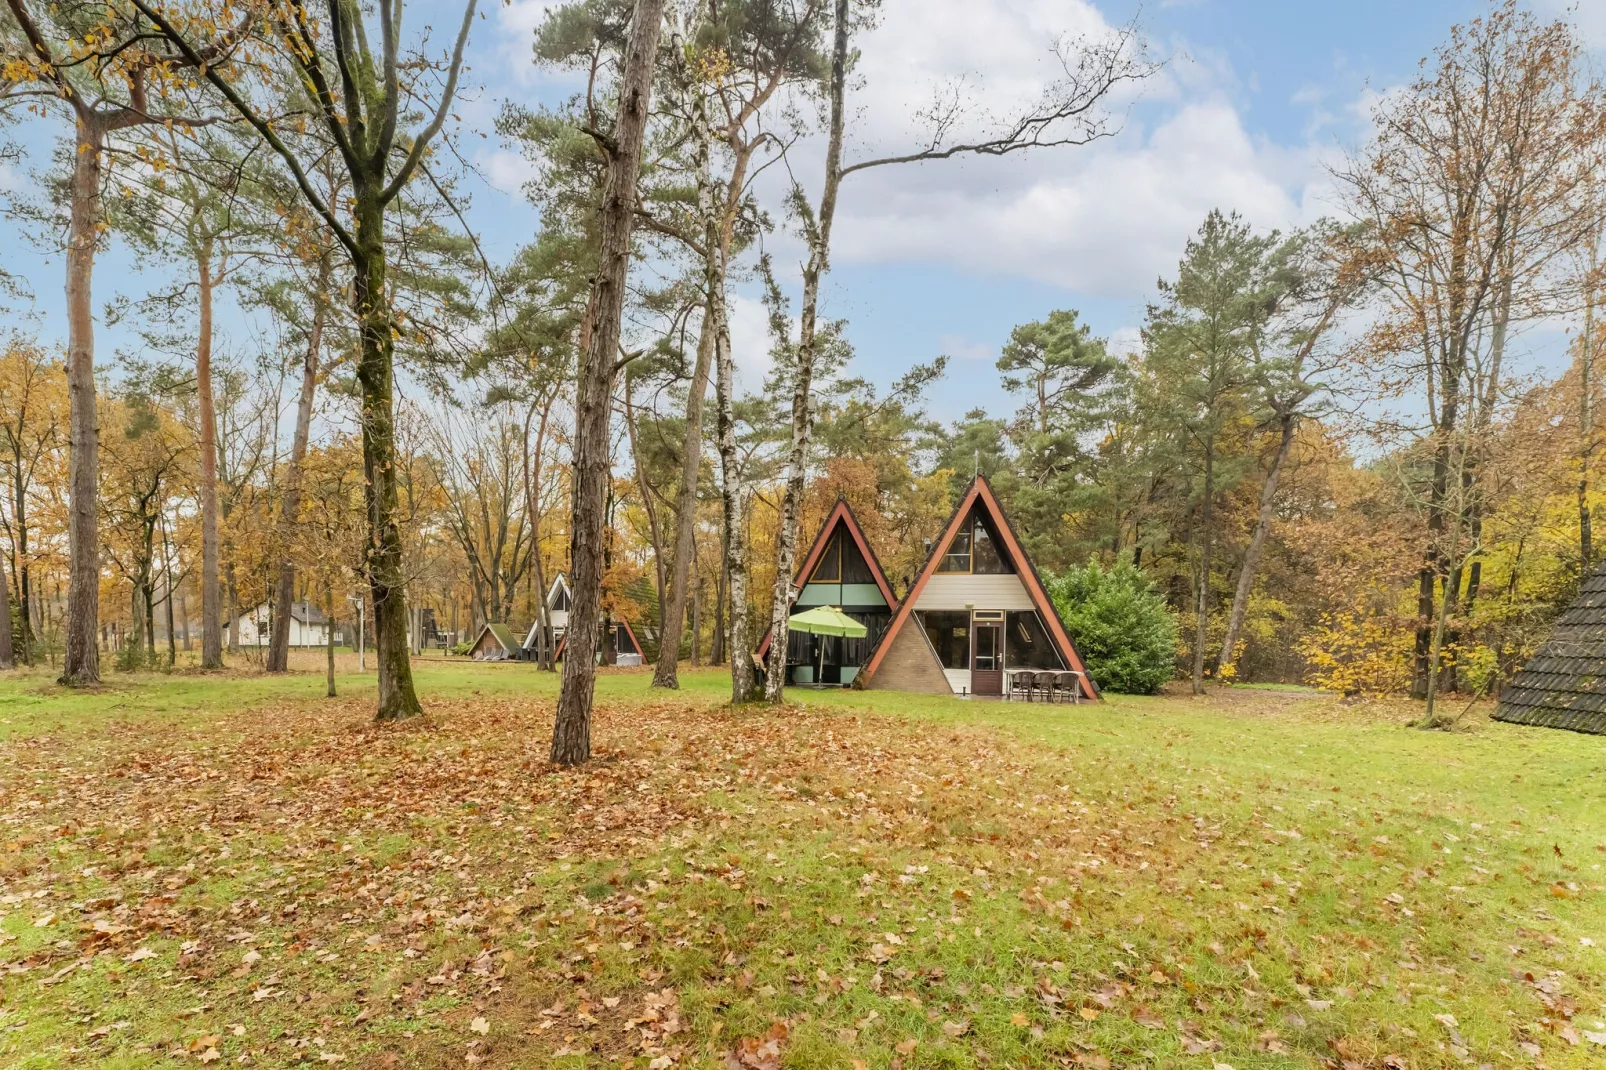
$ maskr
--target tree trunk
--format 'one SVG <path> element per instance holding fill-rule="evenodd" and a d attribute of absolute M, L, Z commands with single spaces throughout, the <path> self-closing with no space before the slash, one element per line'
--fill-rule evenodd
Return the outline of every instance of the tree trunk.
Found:
<path fill-rule="evenodd" d="M 785 485 L 781 500 L 771 618 L 771 635 L 777 638 L 770 645 L 764 695 L 766 702 L 779 703 L 783 698 L 788 644 L 785 640 L 790 613 L 792 576 L 795 564 L 813 418 L 812 382 L 818 355 L 817 321 L 820 280 L 829 267 L 830 238 L 842 172 L 845 84 L 849 34 L 849 0 L 836 0 L 830 91 L 831 107 L 824 182 L 819 210 L 809 231 L 809 258 L 804 270 L 799 336 L 792 403 L 792 432 Z M 746 654 L 733 648 L 733 656 Z"/>
<path fill-rule="evenodd" d="M 1196 604 L 1196 623 L 1191 684 L 1193 695 L 1204 695 L 1205 646 L 1207 639 L 1212 542 L 1214 459 L 1214 439 L 1207 441 L 1205 449 L 1203 497 L 1201 511 L 1200 549 Z"/>
<path fill-rule="evenodd" d="M 541 516 L 539 498 L 540 473 L 551 406 L 556 394 L 555 390 L 542 402 L 541 417 L 536 437 L 533 461 L 529 448 L 529 424 L 534 412 L 535 402 L 525 420 L 525 451 L 524 464 L 526 512 L 531 532 L 531 560 L 533 581 L 535 588 L 535 612 L 538 667 L 544 671 L 552 671 L 554 641 L 544 568 L 541 556 Z"/>
<path fill-rule="evenodd" d="M 554 764 L 581 765 L 590 758 L 590 724 L 595 678 L 594 652 L 598 647 L 603 574 L 604 498 L 609 481 L 608 433 L 621 330 L 642 147 L 647 124 L 655 57 L 666 0 L 636 0 L 621 85 L 619 109 L 603 197 L 598 269 L 592 292 L 596 320 L 590 343 L 581 354 L 575 416 L 571 533 L 572 601 L 566 637 L 569 656 L 565 658 L 550 755 Z"/>
<path fill-rule="evenodd" d="M 162 546 L 164 581 L 164 610 L 166 621 L 168 654 L 170 671 L 176 666 L 177 647 L 173 599 L 174 589 L 169 538 L 164 513 L 162 519 Z"/>
<path fill-rule="evenodd" d="M 691 598 L 689 611 L 690 651 L 690 664 L 694 669 L 701 666 L 701 650 L 700 639 L 701 609 L 704 585 L 699 577 L 691 582 Z"/>
<path fill-rule="evenodd" d="M 98 486 L 98 426 L 95 383 L 91 283 L 101 217 L 100 195 L 103 159 L 103 132 L 95 122 L 80 114 L 77 124 L 76 151 L 71 182 L 66 294 L 68 321 L 67 376 L 70 402 L 69 463 L 69 581 L 63 668 L 59 683 L 69 686 L 93 685 L 100 681 L 97 635 L 100 575 L 97 498 Z"/>
<path fill-rule="evenodd" d="M 188 653 L 192 648 L 190 621 L 187 609 L 187 601 L 185 592 L 182 585 L 177 592 L 178 604 L 178 614 L 183 624 L 183 635 L 182 639 L 183 649 Z"/>
<path fill-rule="evenodd" d="M 1281 431 L 1278 448 L 1262 487 L 1256 523 L 1241 568 L 1218 664 L 1218 674 L 1225 678 L 1228 670 L 1235 662 L 1235 649 L 1253 587 L 1255 575 L 1274 511 L 1276 493 L 1281 471 L 1291 450 L 1295 435 L 1296 420 L 1292 413 L 1284 413 L 1281 418 Z"/>
<path fill-rule="evenodd" d="M 325 582 L 326 641 L 326 697 L 336 697 L 335 664 L 335 638 L 334 595 L 332 582 Z"/>
<path fill-rule="evenodd" d="M 703 254 L 704 313 L 688 396 L 682 460 L 682 480 L 676 507 L 677 522 L 669 600 L 663 614 L 660 653 L 651 686 L 678 689 L 678 664 L 691 568 L 696 519 L 697 486 L 703 443 L 703 407 L 717 330 L 713 309 L 713 291 L 718 288 L 723 294 L 725 261 L 720 206 L 715 201 L 711 167 L 711 146 L 713 135 L 708 114 L 707 95 L 698 84 L 692 86 L 692 136 L 697 176 L 697 208 L 702 226 Z"/>
<path fill-rule="evenodd" d="M 3 563 L 0 561 L 0 670 L 9 670 L 15 668 L 10 590 Z"/>
<path fill-rule="evenodd" d="M 747 533 L 745 521 L 752 490 L 742 480 L 737 454 L 734 407 L 734 366 L 723 294 L 716 291 L 714 298 L 715 328 L 717 433 L 721 463 L 725 556 L 726 622 L 721 634 L 724 648 L 719 652 L 730 660 L 733 703 L 744 703 L 754 699 L 754 674 L 751 642 L 749 632 Z"/>
<path fill-rule="evenodd" d="M 675 540 L 668 602 L 663 615 L 660 653 L 652 683 L 654 687 L 678 688 L 678 662 L 687 606 L 688 590 L 692 582 L 697 500 L 697 486 L 702 454 L 704 402 L 716 331 L 709 305 L 706 301 L 687 405 L 685 435 L 683 440 L 682 479 L 677 498 Z M 696 642 L 694 622 L 693 647 Z M 715 284 L 724 286 L 721 278 Z"/>
<path fill-rule="evenodd" d="M 384 176 L 366 176 L 355 184 L 357 231 L 355 241 L 362 255 L 354 265 L 354 309 L 359 326 L 360 346 L 357 374 L 361 397 L 362 446 L 369 529 L 365 563 L 372 600 L 378 683 L 377 721 L 400 721 L 423 713 L 413 685 L 407 641 L 407 617 L 401 534 L 397 519 L 399 505 L 394 404 L 393 319 L 388 291 L 380 187 Z"/>
<path fill-rule="evenodd" d="M 203 241 L 196 248 L 199 295 L 199 328 L 196 355 L 196 370 L 199 414 L 200 500 L 202 535 L 201 591 L 202 597 L 202 669 L 223 668 L 222 647 L 221 597 L 219 578 L 218 444 L 211 366 L 213 280 L 210 243 Z"/>
<path fill-rule="evenodd" d="M 274 603 L 273 627 L 265 670 L 271 673 L 288 671 L 289 636 L 294 594 L 295 569 L 290 550 L 299 504 L 302 469 L 307 451 L 319 367 L 326 306 L 323 297 L 329 282 L 329 261 L 327 257 L 321 262 L 307 347 L 304 355 L 294 434 L 281 503 L 277 537 L 280 559 Z"/>

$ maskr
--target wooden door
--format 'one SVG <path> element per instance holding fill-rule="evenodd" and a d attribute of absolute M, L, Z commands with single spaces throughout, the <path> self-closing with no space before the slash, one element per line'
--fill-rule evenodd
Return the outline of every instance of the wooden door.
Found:
<path fill-rule="evenodd" d="M 973 626 L 971 692 L 977 695 L 1001 695 L 1003 687 L 1003 631 L 1001 622 L 975 621 Z"/>

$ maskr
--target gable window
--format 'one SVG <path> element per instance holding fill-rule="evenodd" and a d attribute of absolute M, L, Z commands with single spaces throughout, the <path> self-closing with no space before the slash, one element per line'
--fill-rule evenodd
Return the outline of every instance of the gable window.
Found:
<path fill-rule="evenodd" d="M 968 526 L 957 531 L 943 556 L 937 571 L 941 573 L 970 573 L 972 559 L 971 550 L 971 533 Z"/>
<path fill-rule="evenodd" d="M 1004 574 L 1014 571 L 1006 565 L 1001 556 L 991 530 L 978 510 L 973 517 L 972 562 L 972 572 L 979 574 Z"/>
<path fill-rule="evenodd" d="M 840 530 L 833 534 L 822 554 L 810 579 L 812 582 L 827 583 L 842 583 L 841 557 L 842 551 L 842 535 Z"/>
<path fill-rule="evenodd" d="M 1009 611 L 1006 615 L 1006 667 L 1012 669 L 1053 670 L 1063 671 L 1067 668 L 1059 652 L 1050 638 L 1039 613 L 1035 611 Z"/>

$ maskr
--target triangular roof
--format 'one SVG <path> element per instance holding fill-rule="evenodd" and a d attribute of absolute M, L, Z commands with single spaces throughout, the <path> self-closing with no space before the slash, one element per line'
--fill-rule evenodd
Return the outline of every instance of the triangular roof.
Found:
<path fill-rule="evenodd" d="M 635 653 L 645 661 L 645 653 L 628 620 L 617 619 L 610 622 L 612 626 L 623 626 Z M 561 660 L 566 644 L 568 636 L 566 632 L 559 640 L 553 655 L 553 660 Z M 629 653 L 629 650 L 619 650 L 615 653 Z"/>
<path fill-rule="evenodd" d="M 502 623 L 487 623 L 476 636 L 470 647 L 476 646 L 488 630 L 510 654 L 520 649 L 508 624 Z"/>
<path fill-rule="evenodd" d="M 890 611 L 898 606 L 898 601 L 873 550 L 865 538 L 856 517 L 846 499 L 840 496 L 821 526 L 809 553 L 796 571 L 792 586 L 799 589 L 804 585 L 806 577 L 810 577 L 839 525 L 848 532 L 862 555 Z M 764 633 L 755 655 L 762 660 L 767 654 L 771 637 L 772 628 Z"/>
<path fill-rule="evenodd" d="M 1594 734 L 1606 734 L 1606 563 L 1586 578 L 1576 599 L 1557 621 L 1549 637 L 1503 691 L 1494 718 L 1505 722 L 1559 728 Z"/>
<path fill-rule="evenodd" d="M 572 594 L 565 573 L 560 571 L 555 576 L 546 596 L 546 602 L 549 609 L 553 608 L 554 601 L 560 589 L 572 598 Z"/>
<path fill-rule="evenodd" d="M 885 658 L 896 636 L 911 618 L 920 595 L 941 561 L 948 547 L 975 506 L 986 512 L 998 534 L 1001 551 L 1013 565 L 1023 587 L 1044 622 L 1045 628 L 1068 667 L 1083 674 L 1083 686 L 1096 699 L 1099 693 L 1033 563 L 1022 546 L 1007 515 L 985 477 L 978 474 L 957 505 L 938 540 L 934 542 L 915 582 L 898 607 L 892 621 L 880 639 L 861 675 L 869 682 Z"/>

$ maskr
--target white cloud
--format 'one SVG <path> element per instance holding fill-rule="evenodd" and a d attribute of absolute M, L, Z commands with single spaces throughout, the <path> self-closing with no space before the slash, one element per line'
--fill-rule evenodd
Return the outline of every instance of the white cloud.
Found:
<path fill-rule="evenodd" d="M 997 358 L 997 348 L 988 342 L 980 342 L 959 334 L 943 334 L 937 341 L 943 354 L 966 361 L 991 361 Z"/>
<path fill-rule="evenodd" d="M 1606 48 L 1606 4 L 1599 0 L 1535 0 L 1535 6 L 1542 15 L 1566 19 L 1576 27 L 1585 44 L 1594 49 Z"/>
<path fill-rule="evenodd" d="M 476 162 L 491 187 L 499 192 L 521 197 L 524 186 L 539 175 L 539 166 L 518 152 L 503 149 L 486 152 Z"/>
<path fill-rule="evenodd" d="M 1111 106 L 1126 128 L 1117 136 L 1087 146 L 1040 150 L 1004 158 L 961 158 L 916 165 L 896 165 L 853 174 L 845 182 L 833 243 L 838 263 L 941 262 L 975 274 L 1023 277 L 1100 296 L 1133 299 L 1150 294 L 1155 278 L 1172 271 L 1183 244 L 1211 208 L 1236 209 L 1258 227 L 1286 227 L 1310 221 L 1325 207 L 1324 150 L 1313 141 L 1289 149 L 1251 135 L 1233 101 L 1243 88 L 1223 55 L 1191 52 L 1177 41 L 1165 70 L 1135 90 L 1124 87 Z M 959 140 L 1033 104 L 1062 71 L 1053 47 L 1058 40 L 1097 36 L 1111 29 L 1095 7 L 1080 0 L 905 0 L 887 4 L 881 26 L 862 38 L 861 82 L 851 96 L 853 121 L 847 154 L 850 161 L 907 151 L 921 144 L 921 112 L 940 86 L 965 85 L 975 104 L 951 140 Z M 791 169 L 815 191 L 823 145 L 814 137 L 793 149 Z M 787 237 L 771 241 L 781 263 L 789 262 Z M 766 203 L 779 204 L 779 189 L 762 190 Z"/>
<path fill-rule="evenodd" d="M 1258 143 L 1246 132 L 1236 111 L 1222 101 L 1185 105 L 1146 136 L 1133 136 L 1070 152 L 1037 154 L 1023 165 L 985 160 L 946 168 L 936 164 L 870 175 L 845 191 L 837 247 L 840 258 L 863 261 L 942 260 L 977 273 L 1017 275 L 1102 296 L 1133 297 L 1149 292 L 1156 277 L 1170 272 L 1184 242 L 1211 208 L 1241 211 L 1254 225 L 1287 227 L 1305 221 L 1316 200 L 1306 193 L 1322 181 L 1315 151 L 1289 151 Z M 987 189 L 986 172 L 1007 170 Z"/>
<path fill-rule="evenodd" d="M 728 295 L 728 316 L 731 339 L 731 350 L 736 373 L 737 384 L 740 391 L 756 391 L 762 387 L 764 379 L 770 368 L 772 340 L 769 329 L 768 311 L 761 300 L 733 292 Z"/>

